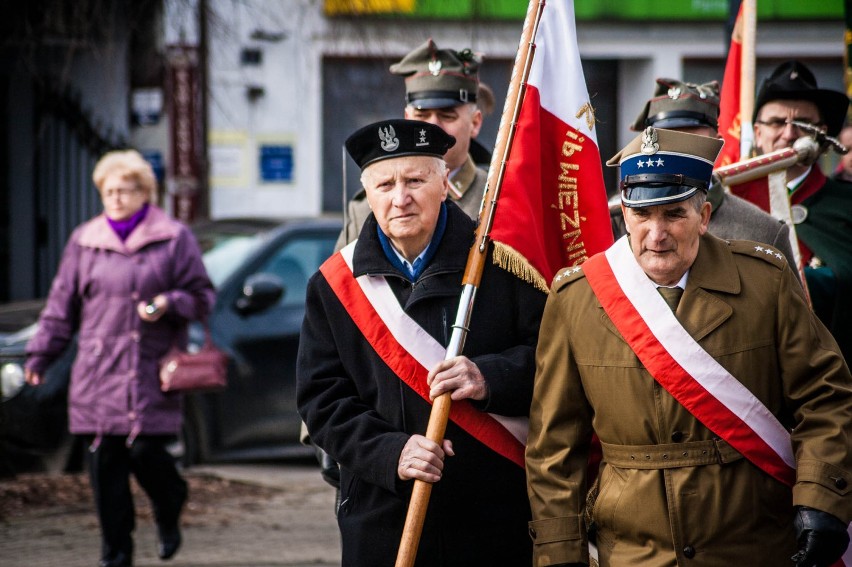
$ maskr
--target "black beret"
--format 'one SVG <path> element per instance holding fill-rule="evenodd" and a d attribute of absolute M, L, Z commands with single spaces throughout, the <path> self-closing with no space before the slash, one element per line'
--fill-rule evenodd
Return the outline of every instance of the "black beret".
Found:
<path fill-rule="evenodd" d="M 368 165 L 380 160 L 408 156 L 432 156 L 442 158 L 449 148 L 455 144 L 455 138 L 445 132 L 442 128 L 427 122 L 402 119 L 392 119 L 374 123 L 359 129 L 346 140 L 345 145 L 350 156 L 362 170 Z"/>

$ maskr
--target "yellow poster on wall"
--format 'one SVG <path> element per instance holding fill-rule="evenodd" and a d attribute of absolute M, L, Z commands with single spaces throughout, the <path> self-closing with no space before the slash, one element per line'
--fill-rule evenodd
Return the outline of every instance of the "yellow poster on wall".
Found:
<path fill-rule="evenodd" d="M 330 15 L 359 14 L 377 14 L 410 13 L 414 11 L 417 0 L 325 0 L 325 14 Z"/>

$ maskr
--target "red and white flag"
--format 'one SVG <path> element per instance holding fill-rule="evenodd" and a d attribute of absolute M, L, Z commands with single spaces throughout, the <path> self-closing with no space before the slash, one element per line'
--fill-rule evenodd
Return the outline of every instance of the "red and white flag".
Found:
<path fill-rule="evenodd" d="M 505 268 L 547 290 L 558 269 L 579 264 L 592 255 L 606 249 L 613 241 L 600 155 L 597 143 L 594 111 L 590 102 L 577 46 L 573 0 L 551 0 L 544 6 L 535 40 L 535 52 L 499 198 L 499 203 L 490 235 L 495 244 L 495 258 Z"/>
<path fill-rule="evenodd" d="M 742 34 L 743 18 L 741 4 L 736 20 L 732 36 L 725 69 L 720 97 L 719 132 L 725 143 L 715 162 L 715 169 L 740 161 L 741 147 L 741 124 L 740 99 L 742 64 Z"/>

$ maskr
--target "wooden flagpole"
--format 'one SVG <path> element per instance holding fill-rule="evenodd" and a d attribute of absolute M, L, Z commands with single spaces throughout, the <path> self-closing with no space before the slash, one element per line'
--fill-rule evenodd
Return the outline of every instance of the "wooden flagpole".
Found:
<path fill-rule="evenodd" d="M 742 0 L 743 8 L 743 32 L 740 100 L 741 134 L 740 160 L 746 160 L 750 158 L 754 148 L 754 127 L 752 121 L 755 108 L 756 27 L 757 23 L 756 8 L 757 0 Z M 790 207 L 789 195 L 786 184 L 786 169 L 767 174 L 770 208 L 770 214 L 788 224 L 790 228 L 790 239 L 802 285 L 806 295 L 810 301 L 807 285 L 804 275 L 804 268 L 801 264 L 797 234 Z"/>
<path fill-rule="evenodd" d="M 533 59 L 535 47 L 534 42 L 545 0 L 530 0 L 521 38 L 498 131 L 495 150 L 490 165 L 474 243 L 469 254 L 462 282 L 463 287 L 459 305 L 445 359 L 449 360 L 462 352 L 472 311 L 476 290 L 479 286 L 486 261 L 489 237 L 511 147 L 519 117 L 526 85 Z M 413 567 L 433 484 L 419 480 L 415 480 L 399 547 L 395 567 Z M 451 405 L 450 393 L 445 393 L 434 400 L 425 437 L 439 444 L 443 441 Z"/>
<path fill-rule="evenodd" d="M 740 94 L 740 113 L 741 121 L 740 144 L 740 160 L 751 158 L 754 141 L 754 136 L 752 118 L 754 110 L 756 43 L 756 6 L 757 0 L 742 0 L 742 13 L 743 19 Z"/>

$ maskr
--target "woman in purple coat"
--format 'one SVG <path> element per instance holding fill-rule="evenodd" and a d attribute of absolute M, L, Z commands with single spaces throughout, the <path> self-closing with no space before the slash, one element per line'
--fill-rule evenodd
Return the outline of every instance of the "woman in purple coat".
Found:
<path fill-rule="evenodd" d="M 26 381 L 37 386 L 47 368 L 62 352 L 77 333 L 78 353 L 73 366 L 69 394 L 69 422 L 71 433 L 83 436 L 89 445 L 89 471 L 102 533 L 102 567 L 132 566 L 135 512 L 129 483 L 131 471 L 151 500 L 159 534 L 159 558 L 172 558 L 180 545 L 179 515 L 187 496 L 187 487 L 165 445 L 181 430 L 181 394 L 160 392 L 158 363 L 174 342 L 185 342 L 187 321 L 205 318 L 214 304 L 214 292 L 192 232 L 155 206 L 156 180 L 152 169 L 137 151 L 108 152 L 97 164 L 92 177 L 103 201 L 104 213 L 75 228 L 68 241 L 35 335 L 27 346 Z"/>

